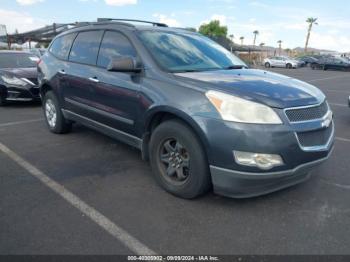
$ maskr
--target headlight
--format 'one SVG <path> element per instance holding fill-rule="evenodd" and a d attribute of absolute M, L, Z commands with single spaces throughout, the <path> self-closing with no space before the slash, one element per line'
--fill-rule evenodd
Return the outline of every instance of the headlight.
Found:
<path fill-rule="evenodd" d="M 217 91 L 209 91 L 205 94 L 209 100 L 219 112 L 223 120 L 245 123 L 264 124 L 282 124 L 282 122 L 278 115 L 270 107 L 257 103 L 253 102 Z"/>
<path fill-rule="evenodd" d="M 17 86 L 26 86 L 27 84 L 26 82 L 16 77 L 12 76 L 8 76 L 4 75 L 5 76 L 1 76 L 1 79 L 7 84 Z"/>

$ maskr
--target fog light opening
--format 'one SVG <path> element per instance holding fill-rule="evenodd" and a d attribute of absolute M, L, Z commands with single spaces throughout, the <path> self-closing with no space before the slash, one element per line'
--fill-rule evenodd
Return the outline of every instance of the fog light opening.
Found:
<path fill-rule="evenodd" d="M 237 164 L 248 166 L 254 166 L 264 170 L 268 170 L 273 168 L 274 167 L 283 165 L 284 163 L 281 156 L 279 155 L 274 154 L 270 154 L 254 153 L 250 152 L 234 151 L 234 157 Z"/>

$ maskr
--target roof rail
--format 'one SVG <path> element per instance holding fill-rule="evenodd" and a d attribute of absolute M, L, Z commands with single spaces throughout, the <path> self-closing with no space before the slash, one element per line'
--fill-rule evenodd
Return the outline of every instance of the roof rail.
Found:
<path fill-rule="evenodd" d="M 169 27 L 166 24 L 157 22 L 146 21 L 142 20 L 128 19 L 122 19 L 106 18 L 99 18 L 98 17 L 97 22 L 106 22 L 110 21 L 129 22 L 133 22 L 146 23 L 154 25 L 152 26 L 165 27 Z"/>

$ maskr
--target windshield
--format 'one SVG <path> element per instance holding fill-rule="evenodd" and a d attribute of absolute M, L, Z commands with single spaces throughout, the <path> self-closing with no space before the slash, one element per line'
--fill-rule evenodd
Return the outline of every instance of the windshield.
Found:
<path fill-rule="evenodd" d="M 1 54 L 0 52 L 0 68 L 23 68 L 36 67 L 38 59 L 36 56 L 24 53 L 5 53 Z"/>
<path fill-rule="evenodd" d="M 203 71 L 211 70 L 230 69 L 247 67 L 245 63 L 218 44 L 211 40 L 199 34 L 151 31 L 144 31 L 140 33 L 140 38 L 160 66 L 167 71 L 174 72 Z"/>

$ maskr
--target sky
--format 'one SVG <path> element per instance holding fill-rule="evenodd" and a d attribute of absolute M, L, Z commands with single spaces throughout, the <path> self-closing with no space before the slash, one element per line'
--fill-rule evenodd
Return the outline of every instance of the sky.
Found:
<path fill-rule="evenodd" d="M 283 40 L 282 47 L 287 48 L 304 47 L 307 29 L 306 17 L 318 17 L 318 25 L 314 26 L 311 36 L 309 46 L 316 48 L 350 52 L 350 0 L 317 0 L 313 1 L 297 0 L 184 0 L 0 0 L 0 24 L 5 24 L 9 33 L 13 33 L 17 28 L 19 32 L 23 32 L 53 23 L 67 23 L 79 21 L 95 21 L 97 17 L 105 17 L 139 19 L 166 22 L 169 26 L 184 27 L 198 27 L 203 23 L 216 19 L 228 27 L 229 34 L 234 34 L 234 42 L 240 42 L 239 38 L 243 35 L 245 44 L 253 44 L 253 31 L 258 30 L 257 44 L 262 42 L 270 46 L 278 47 L 277 40 Z"/>

